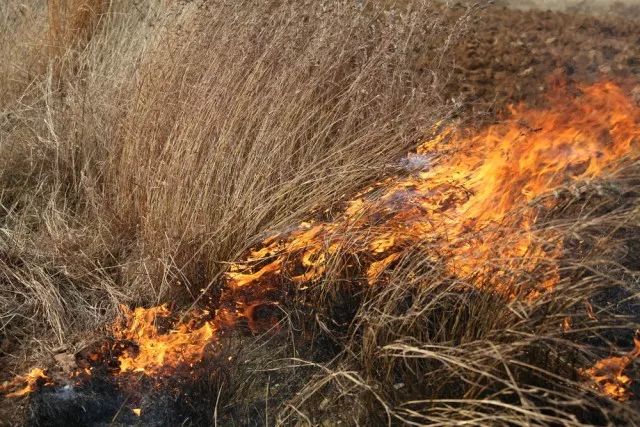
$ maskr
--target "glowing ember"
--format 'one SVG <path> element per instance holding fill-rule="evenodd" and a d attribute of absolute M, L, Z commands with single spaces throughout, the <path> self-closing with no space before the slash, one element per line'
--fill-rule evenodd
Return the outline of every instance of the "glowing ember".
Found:
<path fill-rule="evenodd" d="M 617 400 L 623 401 L 629 399 L 629 387 L 632 380 L 625 372 L 628 366 L 636 359 L 640 356 L 640 333 L 636 332 L 634 339 L 635 348 L 626 355 L 618 357 L 611 357 L 600 360 L 592 367 L 585 370 L 581 370 L 581 374 L 588 378 L 592 384 L 594 388 L 598 390 L 607 396 Z"/>
<path fill-rule="evenodd" d="M 148 373 L 159 373 L 165 367 L 175 367 L 182 364 L 191 364 L 201 360 L 205 347 L 212 339 L 215 333 L 215 327 L 211 322 L 192 317 L 190 321 L 182 322 L 176 325 L 172 325 L 170 330 L 161 332 L 158 324 L 164 319 L 168 319 L 171 313 L 166 304 L 148 309 L 140 308 L 131 311 L 124 307 L 125 321 L 125 326 L 118 325 L 114 326 L 114 336 L 117 340 L 128 341 L 135 343 L 136 349 L 127 349 L 119 359 L 121 372 L 133 371 Z M 209 312 L 201 312 L 199 316 L 206 316 Z"/>
<path fill-rule="evenodd" d="M 9 398 L 16 397 L 20 397 L 28 394 L 35 390 L 40 386 L 51 383 L 49 379 L 43 370 L 39 368 L 34 368 L 27 374 L 23 376 L 17 376 L 9 382 L 6 382 L 0 385 L 0 392 L 6 393 L 5 396 Z"/>

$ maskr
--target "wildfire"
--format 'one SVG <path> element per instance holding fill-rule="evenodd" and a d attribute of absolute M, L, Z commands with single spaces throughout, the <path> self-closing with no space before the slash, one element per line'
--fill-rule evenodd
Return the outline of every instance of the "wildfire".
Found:
<path fill-rule="evenodd" d="M 357 264 L 358 273 L 349 276 L 355 282 L 370 286 L 384 285 L 386 273 L 410 250 L 422 248 L 425 259 L 444 261 L 449 274 L 487 291 L 530 301 L 553 289 L 560 277 L 554 262 L 562 254 L 562 239 L 550 230 L 537 226 L 539 215 L 553 204 L 553 198 L 545 197 L 558 188 L 605 174 L 609 168 L 627 156 L 636 156 L 640 138 L 640 108 L 614 83 L 602 82 L 581 88 L 581 96 L 569 97 L 561 89 L 549 101 L 551 108 L 535 109 L 518 106 L 511 109 L 509 119 L 472 135 L 451 129 L 426 142 L 404 160 L 409 168 L 396 176 L 385 179 L 357 194 L 333 220 L 304 222 L 292 231 L 270 237 L 249 253 L 244 260 L 231 265 L 216 313 L 195 310 L 187 320 L 175 322 L 167 305 L 150 308 L 123 309 L 125 320 L 114 325 L 113 336 L 120 346 L 119 373 L 139 372 L 155 376 L 179 365 L 192 366 L 200 360 L 220 329 L 244 316 L 250 328 L 273 327 L 272 321 L 260 322 L 259 315 L 278 305 L 277 292 L 286 283 L 305 286 L 321 279 L 333 266 L 333 260 L 354 260 L 342 264 Z M 640 353 L 640 341 L 635 340 L 636 349 L 625 356 L 605 359 L 583 372 L 603 393 L 622 400 L 631 380 L 623 371 Z M 18 396 L 29 392 L 44 373 L 35 369 L 28 377 L 20 377 L 28 386 L 7 396 Z M 562 322 L 563 331 L 571 330 L 571 318 Z"/>
<path fill-rule="evenodd" d="M 268 239 L 243 262 L 233 265 L 227 277 L 232 288 L 254 286 L 265 289 L 274 286 L 276 276 L 300 283 L 319 279 L 325 273 L 329 261 L 340 254 L 354 255 L 365 267 L 367 281 L 372 285 L 378 282 L 382 272 L 402 256 L 403 250 L 421 245 L 430 249 L 424 256 L 431 259 L 434 253 L 446 261 L 450 272 L 456 276 L 514 297 L 523 293 L 532 298 L 554 287 L 558 277 L 553 269 L 540 269 L 541 261 L 556 258 L 561 248 L 556 236 L 543 230 L 534 233 L 537 217 L 544 203 L 537 201 L 540 197 L 563 185 L 601 175 L 610 165 L 633 152 L 640 140 L 640 109 L 614 83 L 604 82 L 582 88 L 582 95 L 571 99 L 549 99 L 554 108 L 532 110 L 522 106 L 511 108 L 511 119 L 471 136 L 450 130 L 424 143 L 407 161 L 421 168 L 403 176 L 387 179 L 365 191 L 349 202 L 343 214 L 331 222 L 303 222 L 294 232 Z M 519 289 L 512 271 L 540 276 L 536 289 Z"/>
<path fill-rule="evenodd" d="M 321 279 L 332 258 L 353 256 L 362 265 L 369 285 L 379 284 L 384 271 L 400 258 L 406 248 L 427 247 L 424 256 L 427 260 L 435 255 L 445 260 L 450 273 L 486 290 L 531 300 L 553 289 L 560 277 L 553 261 L 562 253 L 561 240 L 550 231 L 536 228 L 537 215 L 548 205 L 538 199 L 559 187 L 600 176 L 611 166 L 626 156 L 637 156 L 640 140 L 640 108 L 614 83 L 603 82 L 583 87 L 581 96 L 567 99 L 563 90 L 548 101 L 554 106 L 548 109 L 529 109 L 523 106 L 512 108 L 510 119 L 471 136 L 450 130 L 425 143 L 407 161 L 421 168 L 405 176 L 387 179 L 361 193 L 349 202 L 343 214 L 331 222 L 304 222 L 293 232 L 267 239 L 242 262 L 233 265 L 227 275 L 230 288 L 239 290 L 248 288 L 265 292 L 284 280 L 300 283 Z M 605 359 L 582 373 L 593 380 L 603 393 L 615 399 L 625 400 L 631 379 L 622 372 L 640 353 L 636 339 L 636 350 L 625 356 Z M 521 289 L 518 273 L 537 278 L 537 286 Z M 562 327 L 565 332 L 571 330 L 571 319 L 564 319 Z"/>
<path fill-rule="evenodd" d="M 40 386 L 51 383 L 51 381 L 42 369 L 38 368 L 35 368 L 25 375 L 19 375 L 13 378 L 11 381 L 3 383 L 0 387 L 0 392 L 6 393 L 5 396 L 9 398 L 14 397 L 20 397 L 28 394 L 35 390 Z"/>

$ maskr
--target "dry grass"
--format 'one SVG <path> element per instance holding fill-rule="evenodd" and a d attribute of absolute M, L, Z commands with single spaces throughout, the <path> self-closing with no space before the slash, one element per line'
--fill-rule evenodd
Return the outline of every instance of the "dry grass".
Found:
<path fill-rule="evenodd" d="M 562 237 L 565 250 L 559 261 L 547 260 L 549 269 L 556 264 L 562 277 L 555 290 L 534 301 L 513 300 L 478 289 L 477 284 L 451 277 L 442 263 L 424 258 L 425 248 L 409 248 L 399 264 L 387 272 L 389 285 L 368 290 L 345 284 L 339 275 L 330 277 L 307 297 L 317 324 L 316 335 L 328 337 L 341 352 L 333 361 L 315 367 L 314 379 L 290 400 L 277 419 L 284 424 L 304 424 L 330 419 L 352 425 L 365 421 L 377 424 L 440 425 L 466 424 L 477 425 L 633 425 L 639 421 L 636 402 L 619 403 L 603 398 L 599 391 L 591 390 L 578 370 L 612 354 L 621 354 L 632 345 L 633 332 L 640 326 L 637 252 L 640 226 L 638 212 L 638 164 L 621 166 L 615 177 L 568 188 L 554 195 L 554 207 L 539 219 L 538 230 L 542 233 L 551 228 Z M 522 272 L 512 271 L 525 289 L 537 280 Z M 342 325 L 336 324 L 336 311 L 349 314 Z M 569 315 L 573 321 L 571 330 L 563 331 L 562 322 Z M 346 303 L 341 289 L 356 298 Z M 584 305 L 592 304 L 593 314 Z M 491 260 L 499 266 L 504 260 Z"/>
<path fill-rule="evenodd" d="M 113 206 L 118 206 L 118 217 L 140 236 L 145 252 L 155 259 L 171 262 L 154 270 L 162 273 L 150 283 L 177 282 L 191 290 L 205 286 L 217 277 L 223 262 L 230 260 L 266 231 L 290 225 L 312 209 L 327 206 L 380 173 L 388 161 L 401 155 L 439 115 L 432 87 L 415 83 L 407 53 L 439 32 L 436 15 L 423 10 L 413 17 L 385 16 L 379 11 L 364 12 L 346 4 L 323 6 L 311 2 L 307 4 L 265 4 L 248 9 L 245 5 L 213 5 L 205 9 L 185 8 L 142 64 L 136 75 L 145 77 L 132 90 L 135 94 L 123 118 L 119 136 L 124 142 L 114 156 L 109 178 L 113 180 Z"/>
<path fill-rule="evenodd" d="M 97 214 L 98 205 L 105 203 L 95 188 L 94 178 L 99 172 L 97 164 L 107 161 L 99 146 L 114 136 L 118 106 L 114 101 L 134 66 L 125 60 L 128 53 L 134 59 L 143 48 L 147 20 L 153 19 L 153 10 L 148 7 L 138 13 L 116 14 L 127 5 L 113 2 L 114 12 L 104 15 L 77 13 L 87 2 L 49 5 L 60 9 L 46 9 L 40 1 L 3 7 L 4 34 L 3 57 L 10 59 L 2 64 L 10 70 L 0 78 L 3 95 L 0 116 L 2 256 L 2 277 L 3 289 L 0 301 L 5 349 L 12 353 L 12 344 L 33 339 L 62 342 L 75 331 L 99 326 L 117 302 L 125 300 L 130 292 L 117 279 L 119 243 L 112 234 L 114 228 L 107 216 Z M 77 39 L 79 27 L 89 32 L 89 26 L 94 26 L 92 38 Z M 79 26 L 62 27 L 59 21 Z M 81 15 L 86 17 L 79 20 L 71 19 Z"/>
<path fill-rule="evenodd" d="M 200 289 L 215 283 L 227 263 L 267 232 L 296 222 L 303 213 L 328 205 L 379 175 L 386 165 L 420 140 L 425 130 L 442 114 L 435 78 L 441 59 L 434 50 L 433 77 L 416 82 L 411 60 L 416 50 L 441 43 L 446 37 L 436 12 L 426 4 L 418 4 L 410 11 L 390 13 L 370 6 L 365 9 L 346 1 L 324 6 L 313 2 L 270 2 L 249 6 L 247 2 L 172 3 L 111 1 L 51 1 L 45 6 L 38 2 L 2 6 L 3 42 L 2 104 L 1 152 L 2 256 L 0 310 L 7 353 L 36 336 L 65 343 L 74 332 L 96 327 L 112 316 L 117 303 L 153 304 L 172 295 L 184 303 L 195 300 Z"/>

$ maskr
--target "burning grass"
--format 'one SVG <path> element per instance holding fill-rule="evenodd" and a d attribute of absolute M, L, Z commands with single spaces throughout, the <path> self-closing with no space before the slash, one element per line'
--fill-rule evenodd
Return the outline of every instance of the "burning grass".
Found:
<path fill-rule="evenodd" d="M 30 372 L 23 376 L 17 376 L 12 379 L 12 381 L 2 384 L 0 388 L 6 398 L 10 398 L 21 397 L 37 390 L 44 385 L 50 382 L 44 371 L 39 368 L 33 368 Z"/>
<path fill-rule="evenodd" d="M 435 51 L 429 80 L 417 80 L 410 58 L 422 45 L 453 40 L 452 30 L 441 28 L 437 7 L 424 3 L 404 11 L 337 3 L 264 2 L 260 4 L 219 1 L 185 5 L 146 4 L 134 13 L 124 1 L 82 12 L 81 34 L 56 53 L 47 71 L 34 68 L 33 82 L 11 82 L 12 90 L 22 85 L 22 98 L 2 105 L 16 115 L 2 132 L 3 242 L 1 260 L 3 339 L 28 349 L 36 331 L 45 331 L 62 343 L 89 326 L 103 324 L 124 301 L 120 319 L 90 345 L 78 345 L 73 367 L 62 373 L 36 370 L 1 386 L 7 398 L 31 393 L 31 423 L 197 423 L 324 423 L 566 425 L 640 422 L 636 408 L 638 340 L 632 335 L 640 326 L 637 282 L 640 265 L 639 178 L 640 110 L 623 84 L 605 80 L 591 85 L 557 81 L 543 107 L 516 106 L 495 125 L 463 129 L 445 117 L 450 108 L 437 97 L 445 50 Z"/>
<path fill-rule="evenodd" d="M 305 421 L 303 414 L 359 408 L 365 418 L 377 413 L 381 423 L 397 420 L 412 424 L 482 423 L 490 420 L 507 424 L 550 423 L 616 423 L 635 419 L 637 414 L 626 406 L 614 411 L 584 387 L 621 402 L 629 398 L 637 347 L 626 354 L 597 361 L 590 352 L 588 341 L 614 339 L 638 346 L 631 332 L 638 326 L 635 280 L 639 262 L 633 253 L 637 243 L 636 204 L 637 160 L 640 137 L 640 109 L 620 87 L 607 81 L 582 88 L 580 95 L 571 96 L 558 86 L 544 109 L 513 108 L 507 120 L 472 135 L 446 131 L 418 148 L 421 168 L 376 184 L 346 204 L 345 211 L 333 221 L 302 224 L 298 230 L 268 239 L 228 273 L 231 294 L 258 295 L 291 282 L 312 296 L 308 310 L 320 312 L 325 332 L 335 329 L 336 319 L 331 309 L 322 314 L 322 300 L 331 308 L 345 296 L 333 288 L 360 295 L 341 333 L 334 337 L 345 348 L 342 359 L 311 383 L 283 414 L 282 422 Z M 603 316 L 594 315 L 591 300 L 599 301 Z M 626 307 L 616 307 L 618 298 L 633 303 Z M 546 407 L 549 398 L 559 405 Z M 409 157 L 405 164 L 415 163 L 416 157 Z"/>

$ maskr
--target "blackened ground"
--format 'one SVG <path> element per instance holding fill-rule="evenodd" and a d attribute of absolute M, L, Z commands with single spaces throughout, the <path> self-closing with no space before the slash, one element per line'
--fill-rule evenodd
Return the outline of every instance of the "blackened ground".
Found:
<path fill-rule="evenodd" d="M 172 425 L 210 425 L 210 406 L 212 402 L 208 402 L 209 390 L 204 393 L 199 388 L 200 383 L 192 384 L 185 388 L 172 388 L 168 386 L 157 389 L 148 384 L 141 384 L 135 393 L 128 391 L 109 377 L 96 377 L 79 386 L 47 387 L 33 395 L 26 424 L 30 426 L 82 426 L 135 425 L 159 426 Z M 140 409 L 140 415 L 135 414 L 134 409 Z"/>
<path fill-rule="evenodd" d="M 122 406 L 127 402 L 125 397 L 116 386 L 102 379 L 97 378 L 79 387 L 64 386 L 60 387 L 46 387 L 32 395 L 26 424 L 32 426 L 62 426 L 85 425 L 97 425 L 113 421 L 118 410 L 123 408 L 122 414 L 125 419 L 132 411 Z"/>
<path fill-rule="evenodd" d="M 194 376 L 185 375 L 185 370 L 177 369 L 173 376 L 152 378 L 136 373 L 114 375 L 113 371 L 96 369 L 91 375 L 80 378 L 67 385 L 46 386 L 31 395 L 26 425 L 33 426 L 90 426 L 127 425 L 161 426 L 174 425 L 208 425 L 212 423 L 215 393 L 216 385 L 223 383 L 219 362 L 204 361 Z"/>
<path fill-rule="evenodd" d="M 258 335 L 245 324 L 222 332 L 218 345 L 212 347 L 202 362 L 196 366 L 171 368 L 167 373 L 150 377 L 137 373 L 118 373 L 106 357 L 91 364 L 93 370 L 90 376 L 81 375 L 69 381 L 69 385 L 44 386 L 31 394 L 24 420 L 12 424 L 34 426 L 128 426 L 132 425 L 161 426 L 179 425 L 190 426 L 206 426 L 215 424 L 227 426 L 261 426 L 271 422 L 276 408 L 289 399 L 309 381 L 312 370 L 291 362 L 291 358 L 328 362 L 341 350 L 321 336 L 313 332 L 313 319 L 307 319 L 304 313 L 290 313 L 289 318 L 281 320 L 292 324 Z M 89 346 L 88 352 L 107 347 L 114 347 L 109 341 Z M 139 408 L 139 416 L 133 410 Z"/>

